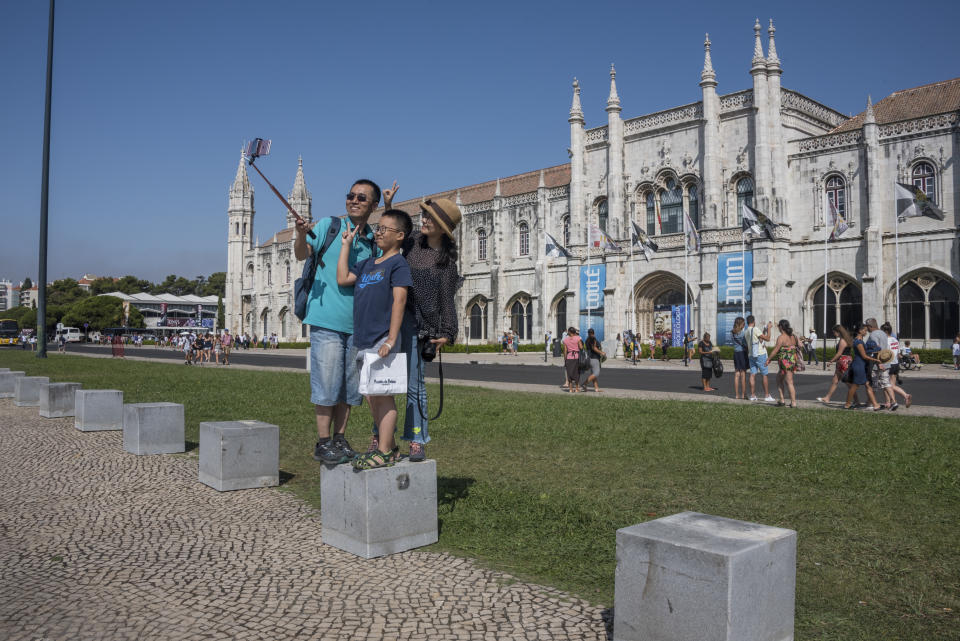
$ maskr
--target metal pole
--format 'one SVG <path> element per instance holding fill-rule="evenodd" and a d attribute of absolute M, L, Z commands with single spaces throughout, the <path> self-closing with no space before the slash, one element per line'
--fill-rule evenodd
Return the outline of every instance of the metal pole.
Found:
<path fill-rule="evenodd" d="M 544 253 L 543 262 L 543 271 L 541 287 L 541 302 L 543 309 L 543 324 L 542 333 L 545 339 L 544 356 L 544 363 L 548 363 L 548 355 L 549 345 L 547 339 L 547 330 L 548 316 L 547 307 L 548 303 L 546 298 L 547 294 L 547 286 L 546 282 L 547 276 L 547 257 Z"/>
<path fill-rule="evenodd" d="M 899 221 L 899 216 L 896 216 L 895 231 L 895 257 L 896 255 L 895 266 L 896 275 L 895 279 L 896 299 L 896 332 L 898 339 L 901 334 L 900 317 L 900 290 L 899 281 L 900 277 L 899 262 L 899 237 L 898 233 Z"/>
<path fill-rule="evenodd" d="M 828 202 L 825 212 L 825 219 L 824 223 L 825 233 L 824 258 L 824 292 L 823 331 L 824 359 L 823 357 L 823 369 L 826 370 L 827 322 L 827 305 L 828 296 L 827 292 L 828 286 L 827 282 L 828 274 L 828 253 L 829 233 L 828 220 L 830 211 Z"/>
<path fill-rule="evenodd" d="M 46 299 L 47 265 L 48 208 L 51 111 L 53 64 L 54 18 L 55 0 L 50 0 L 46 78 L 45 104 L 42 165 L 41 205 L 39 239 L 38 292 L 37 325 L 37 337 L 38 341 L 37 358 L 46 358 Z"/>
<path fill-rule="evenodd" d="M 741 262 L 742 276 L 744 280 L 743 285 L 743 289 L 741 293 L 741 316 L 746 317 L 745 308 L 746 283 L 745 260 L 745 234 L 741 233 Z"/>

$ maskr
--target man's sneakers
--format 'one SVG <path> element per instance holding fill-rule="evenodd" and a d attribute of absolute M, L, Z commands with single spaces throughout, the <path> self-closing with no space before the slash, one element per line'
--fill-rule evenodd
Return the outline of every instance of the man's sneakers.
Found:
<path fill-rule="evenodd" d="M 410 442 L 409 455 L 409 462 L 423 462 L 425 459 L 425 453 L 423 444 L 416 442 Z"/>
<path fill-rule="evenodd" d="M 325 442 L 317 442 L 313 455 L 314 460 L 327 464 L 334 465 L 348 462 L 358 455 L 351 447 L 342 435 L 338 435 Z"/>
<path fill-rule="evenodd" d="M 756 396 L 752 395 L 749 397 L 749 401 L 753 402 L 757 402 L 758 400 L 758 398 Z"/>
<path fill-rule="evenodd" d="M 771 403 L 776 402 L 776 399 L 769 395 L 768 394 L 764 400 L 765 402 L 769 402 Z"/>

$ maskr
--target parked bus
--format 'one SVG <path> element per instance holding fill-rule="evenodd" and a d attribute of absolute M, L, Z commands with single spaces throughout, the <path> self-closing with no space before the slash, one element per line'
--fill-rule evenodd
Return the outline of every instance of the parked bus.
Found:
<path fill-rule="evenodd" d="M 12 319 L 0 319 L 0 345 L 20 345 L 20 332 L 18 322 Z"/>
<path fill-rule="evenodd" d="M 83 338 L 82 332 L 77 327 L 63 327 L 56 330 L 55 338 L 58 342 L 62 334 L 65 338 L 65 342 L 71 343 L 76 342 L 82 342 Z"/>

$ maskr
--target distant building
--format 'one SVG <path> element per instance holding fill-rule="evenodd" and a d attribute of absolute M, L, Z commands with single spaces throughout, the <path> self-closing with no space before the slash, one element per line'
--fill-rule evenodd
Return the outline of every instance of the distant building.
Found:
<path fill-rule="evenodd" d="M 20 286 L 14 285 L 11 281 L 3 280 L 0 283 L 0 311 L 4 311 L 20 305 Z"/>
<path fill-rule="evenodd" d="M 21 288 L 20 293 L 20 298 L 19 302 L 21 306 L 28 307 L 34 307 L 38 300 L 38 289 L 37 285 L 25 290 Z"/>
<path fill-rule="evenodd" d="M 868 317 L 891 321 L 901 339 L 913 339 L 914 346 L 947 347 L 960 329 L 960 274 L 957 142 L 960 138 L 960 78 L 898 91 L 873 104 L 864 89 L 866 109 L 852 118 L 781 84 L 782 69 L 770 21 L 766 55 L 759 21 L 754 26 L 752 58 L 743 61 L 751 79 L 749 87 L 720 95 L 708 37 L 700 83 L 702 100 L 623 120 L 615 70 L 611 67 L 604 125 L 587 128 L 579 83 L 575 79 L 569 124 L 569 163 L 394 203 L 418 220 L 421 199 L 443 197 L 458 202 L 464 217 L 457 234 L 462 285 L 457 297 L 462 341 L 491 341 L 510 328 L 525 342 L 541 340 L 547 328 L 559 335 L 569 326 L 594 327 L 604 341 L 628 329 L 645 336 L 662 333 L 677 342 L 685 325 L 726 344 L 734 317 L 753 313 L 762 322 L 787 318 L 801 334 L 814 327 L 821 337 L 836 323 L 849 326 Z M 291 313 L 293 281 L 303 266 L 293 258 L 293 221 L 263 244 L 253 243 L 253 193 L 242 160 L 229 196 L 227 323 L 235 329 L 279 333 L 286 341 L 306 335 Z M 913 217 L 898 224 L 895 186 L 898 182 L 918 188 L 945 213 L 945 221 Z M 743 242 L 741 211 L 746 203 L 778 223 L 769 238 Z M 302 216 L 311 219 L 310 199 L 300 165 L 289 200 Z M 846 220 L 850 228 L 830 246 L 825 266 L 825 241 L 832 228 L 831 208 Z M 659 247 L 647 260 L 638 246 L 630 250 L 633 224 Z M 570 252 L 570 257 L 546 258 L 544 233 L 549 233 Z M 591 226 L 603 231 L 620 249 L 589 239 Z M 700 233 L 696 243 L 685 238 L 686 220 Z"/>
<path fill-rule="evenodd" d="M 193 328 L 202 327 L 211 332 L 220 329 L 216 327 L 218 296 L 199 297 L 195 295 L 177 296 L 170 294 L 151 295 L 146 293 L 126 294 L 119 291 L 101 295 L 116 297 L 140 311 L 143 316 L 146 328 L 152 332 L 162 335 L 178 332 L 185 328 Z"/>

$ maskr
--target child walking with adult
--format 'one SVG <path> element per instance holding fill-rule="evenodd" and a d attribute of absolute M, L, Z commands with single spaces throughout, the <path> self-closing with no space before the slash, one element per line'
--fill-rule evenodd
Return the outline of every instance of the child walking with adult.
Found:
<path fill-rule="evenodd" d="M 360 367 L 363 350 L 374 350 L 381 359 L 400 351 L 400 329 L 405 320 L 408 288 L 413 285 L 410 268 L 400 252 L 403 241 L 411 234 L 412 224 L 409 215 L 400 210 L 390 209 L 383 213 L 374 231 L 375 241 L 381 252 L 379 257 L 370 257 L 355 264 L 351 270 L 348 266 L 349 251 L 359 227 L 347 223 L 347 230 L 342 235 L 342 243 L 337 268 L 337 282 L 340 287 L 354 286 L 354 333 L 350 339 L 358 351 L 358 360 L 355 366 Z M 366 395 L 375 424 L 379 426 L 379 447 L 353 459 L 352 464 L 356 469 L 369 469 L 392 466 L 398 458 L 399 448 L 395 447 L 395 433 L 397 422 L 397 411 L 394 395 Z"/>

